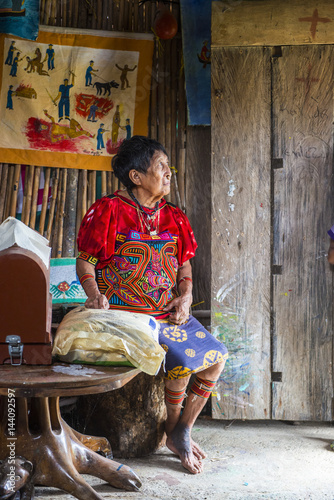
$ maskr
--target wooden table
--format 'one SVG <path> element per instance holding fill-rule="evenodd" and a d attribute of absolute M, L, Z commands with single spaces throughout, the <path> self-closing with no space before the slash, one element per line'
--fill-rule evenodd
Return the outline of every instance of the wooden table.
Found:
<path fill-rule="evenodd" d="M 0 461 L 9 455 L 9 442 L 15 443 L 15 456 L 21 456 L 33 463 L 32 484 L 59 488 L 82 500 L 103 500 L 101 496 L 88 484 L 80 474 L 88 474 L 101 478 L 113 486 L 130 491 L 138 490 L 141 485 L 139 478 L 130 468 L 97 454 L 96 451 L 111 452 L 107 439 L 82 435 L 71 428 L 61 417 L 59 406 L 59 397 L 100 393 L 113 390 L 123 386 L 138 374 L 141 370 L 125 367 L 105 367 L 81 365 L 69 365 L 57 363 L 50 366 L 14 366 L 0 365 Z M 14 407 L 10 398 L 15 396 Z M 15 413 L 15 420 L 10 419 Z"/>

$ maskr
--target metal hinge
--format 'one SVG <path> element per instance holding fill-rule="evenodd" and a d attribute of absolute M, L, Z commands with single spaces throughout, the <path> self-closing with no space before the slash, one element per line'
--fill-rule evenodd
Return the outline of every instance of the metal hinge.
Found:
<path fill-rule="evenodd" d="M 22 363 L 23 349 L 23 344 L 22 344 L 20 336 L 16 335 L 7 335 L 5 341 L 8 345 L 9 356 L 11 361 L 12 366 L 13 365 L 21 365 Z"/>

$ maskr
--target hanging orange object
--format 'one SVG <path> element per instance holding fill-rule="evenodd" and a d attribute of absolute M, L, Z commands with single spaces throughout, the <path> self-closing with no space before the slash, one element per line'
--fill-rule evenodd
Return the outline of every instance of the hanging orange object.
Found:
<path fill-rule="evenodd" d="M 174 16 L 164 4 L 163 2 L 159 2 L 153 27 L 155 33 L 159 38 L 164 39 L 172 39 L 176 34 L 178 30 L 178 26 L 176 18 Z"/>

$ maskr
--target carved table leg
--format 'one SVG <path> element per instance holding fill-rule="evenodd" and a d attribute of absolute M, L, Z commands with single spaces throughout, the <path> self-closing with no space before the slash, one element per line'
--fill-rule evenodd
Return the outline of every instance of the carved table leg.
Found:
<path fill-rule="evenodd" d="M 70 428 L 61 417 L 59 407 L 59 398 L 31 398 L 31 413 L 28 416 L 28 406 L 26 398 L 16 398 L 16 427 L 15 454 L 24 457 L 33 464 L 32 484 L 59 488 L 71 494 L 81 500 L 103 500 L 101 496 L 88 484 L 80 474 L 84 473 L 99 477 L 115 487 L 135 492 L 141 486 L 141 482 L 136 474 L 128 467 L 101 456 L 82 444 L 83 436 Z M 6 422 L 6 404 L 0 416 L 0 422 L 2 419 L 2 430 L 0 436 L 0 459 L 4 459 L 8 454 L 7 446 L 9 438 L 4 427 Z M 30 421 L 34 415 L 34 422 Z M 107 444 L 102 441 L 103 446 Z"/>

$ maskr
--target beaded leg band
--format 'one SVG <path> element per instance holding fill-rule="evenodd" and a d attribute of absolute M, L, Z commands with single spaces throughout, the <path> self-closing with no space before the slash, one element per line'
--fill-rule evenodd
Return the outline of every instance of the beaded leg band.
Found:
<path fill-rule="evenodd" d="M 200 398 L 208 399 L 216 383 L 216 381 L 211 381 L 202 379 L 197 376 L 196 377 L 190 389 L 191 392 L 197 396 L 202 397 Z"/>
<path fill-rule="evenodd" d="M 165 402 L 171 405 L 181 405 L 186 395 L 186 387 L 184 390 L 180 391 L 173 391 L 165 387 Z"/>

